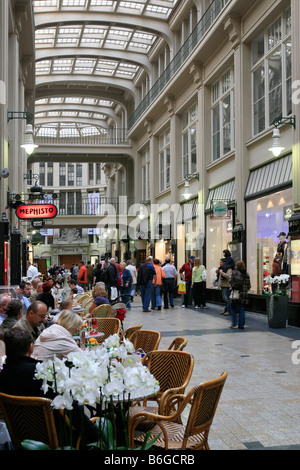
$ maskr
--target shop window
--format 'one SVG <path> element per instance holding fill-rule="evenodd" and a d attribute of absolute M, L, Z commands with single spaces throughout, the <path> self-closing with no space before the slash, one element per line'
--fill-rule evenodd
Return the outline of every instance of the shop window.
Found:
<path fill-rule="evenodd" d="M 207 215 L 206 220 L 206 241 L 207 239 L 206 257 L 207 279 L 206 284 L 208 288 L 217 287 L 216 282 L 216 270 L 220 264 L 220 260 L 223 256 L 223 250 L 228 249 L 231 251 L 230 243 L 232 242 L 232 220 L 231 213 L 229 210 L 228 214 L 229 214 L 228 218 L 224 218 L 212 217 L 211 214 Z"/>
<path fill-rule="evenodd" d="M 247 216 L 247 269 L 250 275 L 252 288 L 253 292 L 257 294 L 261 293 L 264 286 L 263 280 L 266 275 L 271 272 L 272 262 L 276 252 L 279 241 L 278 235 L 282 232 L 289 234 L 288 221 L 292 211 L 292 187 L 284 190 L 249 201 L 246 206 Z M 288 270 L 288 265 L 285 265 L 285 269 Z"/>
<path fill-rule="evenodd" d="M 291 9 L 289 8 L 279 17 L 263 32 L 262 31 L 252 43 L 252 99 L 253 121 L 253 131 L 254 135 L 262 131 L 267 127 L 270 126 L 275 118 L 282 115 L 289 115 L 292 111 L 292 106 L 291 93 L 292 89 L 291 78 L 291 39 L 290 35 Z"/>

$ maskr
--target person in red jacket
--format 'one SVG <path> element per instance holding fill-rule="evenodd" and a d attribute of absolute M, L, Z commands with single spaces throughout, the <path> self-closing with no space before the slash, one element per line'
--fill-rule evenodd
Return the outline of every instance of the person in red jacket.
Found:
<path fill-rule="evenodd" d="M 186 281 L 186 293 L 183 297 L 183 301 L 182 308 L 184 308 L 188 305 L 188 301 L 191 284 L 192 278 L 192 271 L 194 264 L 195 256 L 191 255 L 193 256 L 190 256 L 188 262 L 184 263 L 182 267 L 180 268 L 179 272 L 182 280 Z"/>
<path fill-rule="evenodd" d="M 81 286 L 84 290 L 85 292 L 87 289 L 87 269 L 83 261 L 80 261 L 79 265 L 78 278 L 78 285 Z"/>

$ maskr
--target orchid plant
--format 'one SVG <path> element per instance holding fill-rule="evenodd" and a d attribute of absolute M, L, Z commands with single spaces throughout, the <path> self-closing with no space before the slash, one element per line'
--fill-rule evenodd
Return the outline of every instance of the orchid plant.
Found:
<path fill-rule="evenodd" d="M 286 295 L 287 293 L 287 285 L 289 281 L 290 276 L 287 274 L 280 274 L 279 276 L 275 276 L 273 277 L 269 274 L 265 279 L 264 277 L 264 282 L 270 285 L 275 284 L 277 284 L 278 288 L 276 294 L 273 295 Z M 268 292 L 264 292 L 265 295 L 268 295 Z"/>
<path fill-rule="evenodd" d="M 60 359 L 54 356 L 53 360 L 37 363 L 35 377 L 42 380 L 42 389 L 45 395 L 50 390 L 56 395 L 52 402 L 52 406 L 58 410 L 72 410 L 74 401 L 83 406 L 97 409 L 97 413 L 102 410 L 108 409 L 108 406 L 127 403 L 145 396 L 155 395 L 159 389 L 159 383 L 146 367 L 135 357 L 133 344 L 125 339 L 120 344 L 119 335 L 115 334 L 106 339 L 100 347 L 88 349 L 70 353 L 66 358 Z M 102 424 L 105 418 L 101 417 Z"/>

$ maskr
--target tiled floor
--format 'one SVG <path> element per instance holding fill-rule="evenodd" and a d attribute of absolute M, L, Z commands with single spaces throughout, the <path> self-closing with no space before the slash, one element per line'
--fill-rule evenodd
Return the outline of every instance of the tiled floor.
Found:
<path fill-rule="evenodd" d="M 295 350 L 292 343 L 300 339 L 300 329 L 288 326 L 282 329 L 272 329 L 268 327 L 267 316 L 246 312 L 246 326 L 244 330 L 229 328 L 231 318 L 218 314 L 223 308 L 214 304 L 208 304 L 206 310 L 190 308 L 182 309 L 178 300 L 174 309 L 151 310 L 151 313 L 143 313 L 140 304 L 140 298 L 136 297 L 123 324 L 125 328 L 134 324 L 143 323 L 143 329 L 155 329 L 161 331 L 162 337 L 159 349 L 167 348 L 175 336 L 185 336 L 188 341 L 185 350 L 191 352 L 195 359 L 195 366 L 188 389 L 195 384 L 217 377 L 225 370 L 229 373 L 210 433 L 209 443 L 212 450 L 279 449 L 300 449 L 300 364 L 293 363 L 292 358 L 293 352 L 296 359 L 300 358 L 300 341 Z"/>

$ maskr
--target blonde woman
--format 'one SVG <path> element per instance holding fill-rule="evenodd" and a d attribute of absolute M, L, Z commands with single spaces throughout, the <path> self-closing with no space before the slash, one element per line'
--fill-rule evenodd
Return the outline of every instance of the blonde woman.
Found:
<path fill-rule="evenodd" d="M 53 324 L 42 332 L 33 345 L 33 350 L 32 357 L 37 360 L 43 361 L 51 359 L 55 356 L 61 359 L 66 356 L 71 352 L 79 351 L 80 349 L 73 337 L 74 335 L 82 325 L 83 321 L 79 315 L 69 310 L 63 310 L 56 323 Z"/>
<path fill-rule="evenodd" d="M 87 314 L 85 318 L 87 318 L 91 317 L 91 312 L 98 306 L 104 304 L 109 304 L 109 302 L 107 298 L 107 293 L 104 286 L 98 284 L 93 288 L 92 293 L 93 301 L 89 309 L 89 313 Z"/>
<path fill-rule="evenodd" d="M 192 270 L 192 280 L 191 287 L 193 290 L 193 295 L 195 306 L 195 308 L 199 308 L 202 306 L 206 310 L 205 291 L 206 271 L 204 265 L 202 265 L 199 256 L 194 261 L 194 266 Z"/>

